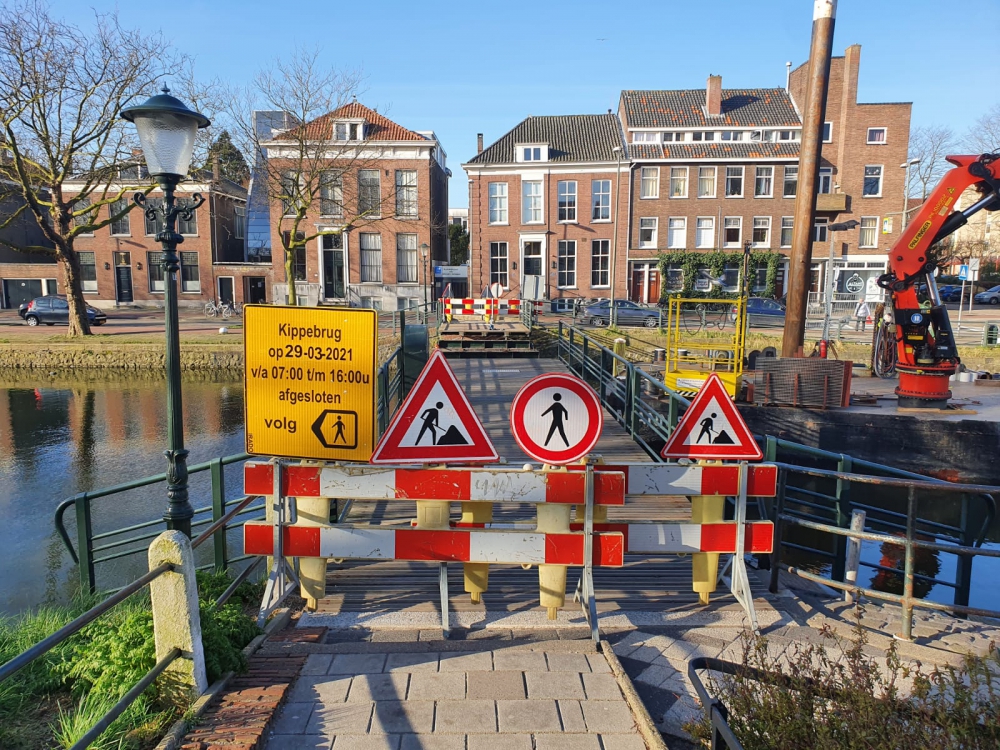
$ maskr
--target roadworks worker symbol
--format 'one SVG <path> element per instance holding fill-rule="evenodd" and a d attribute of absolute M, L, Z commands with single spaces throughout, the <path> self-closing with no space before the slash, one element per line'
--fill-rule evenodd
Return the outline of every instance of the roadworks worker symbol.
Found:
<path fill-rule="evenodd" d="M 409 427 L 399 442 L 400 447 L 408 448 L 422 446 L 453 446 L 470 445 L 472 441 L 458 416 L 455 408 L 440 383 L 434 383 L 429 395 L 421 406 L 419 416 Z"/>

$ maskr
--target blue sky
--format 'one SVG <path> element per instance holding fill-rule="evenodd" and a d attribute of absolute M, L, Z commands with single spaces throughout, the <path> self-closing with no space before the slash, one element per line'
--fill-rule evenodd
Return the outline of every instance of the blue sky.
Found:
<path fill-rule="evenodd" d="M 467 206 L 466 178 L 459 165 L 475 154 L 477 132 L 490 144 L 527 115 L 597 113 L 616 107 L 620 90 L 628 88 L 700 88 L 710 73 L 723 75 L 723 88 L 784 86 L 786 60 L 797 66 L 808 58 L 813 0 L 700 0 L 696 2 L 494 2 L 327 2 L 296 0 L 290 3 L 175 0 L 165 5 L 133 2 L 119 6 L 124 27 L 161 31 L 178 49 L 195 57 L 197 75 L 245 83 L 258 68 L 294 47 L 320 47 L 327 65 L 360 69 L 366 78 L 359 99 L 410 129 L 437 131 L 453 171 L 450 205 Z M 913 125 L 947 125 L 960 134 L 1000 99 L 1000 57 L 996 53 L 995 35 L 1000 26 L 1000 0 L 839 0 L 834 45 L 835 55 L 854 42 L 862 45 L 860 101 L 913 101 Z M 86 27 L 92 12 L 76 0 L 52 0 L 55 14 Z"/>

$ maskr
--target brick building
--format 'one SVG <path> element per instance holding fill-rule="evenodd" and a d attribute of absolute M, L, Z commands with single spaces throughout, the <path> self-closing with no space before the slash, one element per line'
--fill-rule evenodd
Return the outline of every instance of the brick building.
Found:
<path fill-rule="evenodd" d="M 802 125 L 801 114 L 806 98 L 808 64 L 791 71 L 787 88 L 723 89 L 721 76 L 710 76 L 705 90 L 622 91 L 619 109 L 631 166 L 628 259 L 629 298 L 654 303 L 664 293 L 684 286 L 679 263 L 668 266 L 668 278 L 661 283 L 655 258 L 671 251 L 740 250 L 747 240 L 755 250 L 772 250 L 786 255 L 790 252 Z M 886 269 L 886 251 L 900 234 L 905 172 L 899 168 L 907 156 L 911 104 L 907 103 L 867 104 L 856 101 L 861 47 L 854 44 L 832 61 L 814 228 L 812 292 L 822 290 L 829 248 L 828 224 L 856 218 L 861 228 L 835 234 L 835 281 L 837 293 L 846 293 L 846 281 L 856 275 L 866 282 Z M 776 294 L 783 294 L 785 261 L 779 271 Z M 711 282 L 707 277 L 695 282 L 695 291 L 704 291 Z M 764 272 L 756 273 L 755 289 L 763 290 Z M 735 285 L 736 271 L 725 275 L 724 284 Z"/>
<path fill-rule="evenodd" d="M 444 150 L 433 131 L 411 131 L 358 102 L 352 102 L 303 125 L 309 143 L 327 143 L 329 148 L 318 156 L 328 165 L 320 198 L 309 206 L 300 231 L 305 237 L 324 231 L 298 253 L 294 263 L 296 294 L 304 304 L 328 303 L 391 310 L 412 308 L 432 295 L 433 264 L 447 263 L 448 172 Z M 273 197 L 270 206 L 270 225 L 274 275 L 274 299 L 280 303 L 287 297 L 288 288 L 284 270 L 281 232 L 288 232 L 290 207 Z M 272 173 L 294 163 L 296 144 L 302 142 L 300 131 L 277 132 L 265 146 Z"/>
<path fill-rule="evenodd" d="M 536 297 L 557 300 L 557 307 L 564 307 L 574 300 L 609 296 L 613 277 L 617 297 L 625 294 L 627 223 L 616 219 L 615 209 L 623 220 L 628 210 L 628 164 L 619 119 L 609 112 L 605 115 L 585 115 L 529 117 L 484 150 L 480 134 L 479 153 L 463 166 L 469 177 L 470 294 L 477 295 L 489 284 L 500 283 L 509 297 Z"/>
<path fill-rule="evenodd" d="M 0 309 L 16 309 L 22 303 L 44 294 L 56 293 L 59 287 L 60 269 L 54 257 L 39 253 L 25 253 L 14 250 L 0 242 Z M 0 241 L 6 241 L 19 247 L 34 246 L 52 248 L 52 245 L 44 235 L 30 212 L 24 211 L 9 225 L 0 230 Z M 7 218 L 24 206 L 23 198 L 14 193 L 5 193 L 0 199 L 0 217 Z"/>

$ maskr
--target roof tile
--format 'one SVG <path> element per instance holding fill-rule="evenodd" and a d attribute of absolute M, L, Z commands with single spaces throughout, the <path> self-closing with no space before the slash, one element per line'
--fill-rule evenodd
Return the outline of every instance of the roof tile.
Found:
<path fill-rule="evenodd" d="M 468 164 L 506 164 L 515 162 L 514 153 L 515 143 L 547 143 L 549 147 L 549 162 L 573 162 L 614 161 L 618 158 L 612 149 L 624 146 L 618 118 L 612 114 L 596 115 L 533 116 L 525 119 L 482 152 L 469 160 Z"/>
<path fill-rule="evenodd" d="M 722 117 L 710 117 L 705 114 L 704 107 L 706 95 L 705 89 L 685 90 L 628 90 L 621 92 L 624 99 L 627 126 L 643 128 L 704 127 L 727 125 L 736 127 L 787 126 L 801 126 L 801 121 L 789 95 L 784 89 L 776 88 L 761 89 L 723 89 L 722 94 Z"/>
<path fill-rule="evenodd" d="M 422 141 L 427 140 L 424 136 L 403 127 L 375 111 L 357 102 L 350 102 L 329 113 L 322 115 L 304 125 L 306 140 L 332 140 L 334 121 L 349 119 L 362 119 L 366 121 L 365 140 L 372 141 Z M 295 128 L 276 135 L 274 141 L 297 140 L 301 135 Z"/>

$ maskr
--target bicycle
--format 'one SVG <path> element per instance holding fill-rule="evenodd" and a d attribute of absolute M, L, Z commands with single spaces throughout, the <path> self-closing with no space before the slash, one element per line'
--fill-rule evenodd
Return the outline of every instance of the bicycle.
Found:
<path fill-rule="evenodd" d="M 228 319 L 234 315 L 240 315 L 241 310 L 237 308 L 235 304 L 227 301 L 219 302 L 212 300 L 205 304 L 205 314 L 209 317 L 215 317 L 219 315 L 224 318 Z"/>

